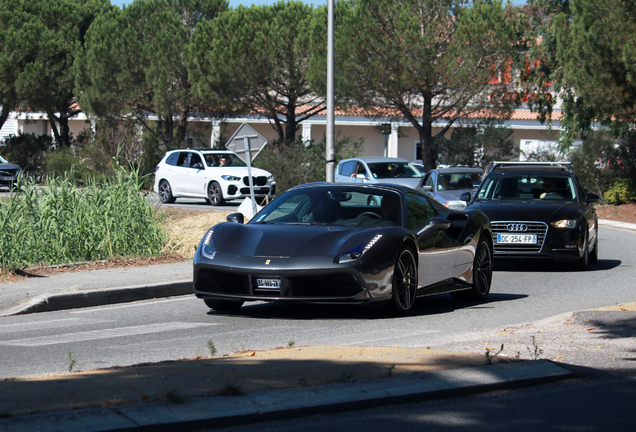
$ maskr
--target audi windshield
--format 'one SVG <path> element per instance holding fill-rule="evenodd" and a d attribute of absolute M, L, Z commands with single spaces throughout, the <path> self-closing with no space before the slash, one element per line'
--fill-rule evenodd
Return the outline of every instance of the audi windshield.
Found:
<path fill-rule="evenodd" d="M 487 177 L 478 192 L 477 200 L 516 200 L 520 201 L 539 200 L 544 202 L 550 200 L 572 202 L 577 200 L 577 189 L 572 178 L 566 175 L 552 174 L 553 173 L 540 175 L 528 174 L 512 174 L 508 173 L 502 174 L 493 173 Z"/>

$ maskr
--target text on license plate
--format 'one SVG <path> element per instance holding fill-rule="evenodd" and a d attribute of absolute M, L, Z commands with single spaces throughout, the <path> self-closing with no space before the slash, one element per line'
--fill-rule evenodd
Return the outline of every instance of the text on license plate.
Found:
<path fill-rule="evenodd" d="M 281 285 L 280 279 L 256 279 L 257 284 L 258 288 L 273 289 L 280 289 Z"/>
<path fill-rule="evenodd" d="M 497 234 L 497 243 L 506 243 L 511 244 L 509 243 L 520 244 L 537 244 L 537 238 L 536 234 Z"/>
<path fill-rule="evenodd" d="M 4 180 L 13 181 L 17 179 L 17 177 L 15 176 L 0 176 L 0 180 Z"/>

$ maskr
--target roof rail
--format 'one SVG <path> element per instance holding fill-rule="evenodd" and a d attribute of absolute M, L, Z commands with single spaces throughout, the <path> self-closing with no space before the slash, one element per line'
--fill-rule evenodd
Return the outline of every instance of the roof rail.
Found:
<path fill-rule="evenodd" d="M 507 166 L 518 166 L 516 167 L 525 166 L 542 166 L 563 167 L 567 167 L 571 171 L 573 170 L 572 166 L 572 162 L 566 161 L 562 161 L 558 162 L 550 161 L 541 162 L 537 161 L 493 161 L 490 166 L 489 173 L 495 170 L 495 169 Z"/>

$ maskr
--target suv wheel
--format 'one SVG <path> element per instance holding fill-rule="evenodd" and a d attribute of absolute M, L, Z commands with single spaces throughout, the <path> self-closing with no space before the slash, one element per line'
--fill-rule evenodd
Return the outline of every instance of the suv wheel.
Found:
<path fill-rule="evenodd" d="M 174 203 L 176 199 L 172 194 L 171 187 L 167 180 L 162 180 L 159 185 L 159 196 L 162 203 Z"/>
<path fill-rule="evenodd" d="M 207 198 L 208 203 L 214 206 L 222 206 L 225 202 L 220 185 L 216 182 L 211 182 L 208 187 L 208 200 Z"/>

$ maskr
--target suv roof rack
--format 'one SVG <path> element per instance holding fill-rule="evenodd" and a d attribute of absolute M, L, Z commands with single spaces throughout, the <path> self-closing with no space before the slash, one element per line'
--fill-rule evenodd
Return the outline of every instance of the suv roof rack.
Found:
<path fill-rule="evenodd" d="M 536 168 L 540 167 L 549 168 L 565 168 L 573 172 L 572 163 L 568 161 L 555 162 L 549 161 L 544 162 L 530 161 L 493 161 L 488 172 L 489 173 L 499 169 L 508 167 L 513 168 L 521 169 L 526 168 Z"/>

